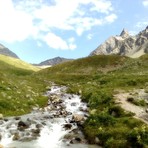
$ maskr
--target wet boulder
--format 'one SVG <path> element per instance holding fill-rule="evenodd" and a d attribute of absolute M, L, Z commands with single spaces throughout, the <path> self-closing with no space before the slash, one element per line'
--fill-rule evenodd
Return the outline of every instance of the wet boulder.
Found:
<path fill-rule="evenodd" d="M 54 96 L 50 96 L 50 98 L 49 98 L 52 104 L 53 102 L 55 104 L 60 102 L 61 100 L 59 96 L 57 95 L 52 95 Z"/>
<path fill-rule="evenodd" d="M 6 118 L 4 118 L 4 120 L 5 122 L 10 121 Z"/>
<path fill-rule="evenodd" d="M 71 129 L 72 128 L 72 124 L 66 123 L 68 124 L 64 124 L 63 127 L 67 130 Z"/>
<path fill-rule="evenodd" d="M 23 121 L 19 121 L 18 124 L 18 130 L 22 131 L 23 130 L 29 128 L 29 124 L 27 124 L 27 123 Z"/>
<path fill-rule="evenodd" d="M 73 114 L 73 115 L 72 119 L 76 122 L 84 121 L 84 115 L 78 114 Z"/>
<path fill-rule="evenodd" d="M 40 135 L 40 131 L 42 130 L 38 129 L 32 129 L 31 131 L 32 133 L 33 138 L 34 137 L 38 137 Z"/>
<path fill-rule="evenodd" d="M 74 138 L 69 142 L 72 144 L 77 144 L 82 142 L 82 139 L 80 137 L 76 137 Z"/>
<path fill-rule="evenodd" d="M 80 106 L 82 107 L 79 107 L 79 110 L 83 112 L 88 112 L 88 108 L 84 107 Z"/>
<path fill-rule="evenodd" d="M 39 129 L 40 129 L 44 126 L 41 124 L 36 124 L 36 128 Z"/>
<path fill-rule="evenodd" d="M 0 120 L 0 125 L 1 125 L 5 122 L 3 120 Z"/>
<path fill-rule="evenodd" d="M 22 117 L 17 116 L 13 119 L 18 120 L 22 119 L 20 118 Z"/>
<path fill-rule="evenodd" d="M 72 140 L 75 136 L 74 134 L 70 133 L 69 133 L 65 135 L 64 136 L 63 138 L 68 140 Z"/>
<path fill-rule="evenodd" d="M 15 141 L 20 139 L 20 136 L 18 132 L 14 134 L 12 139 Z"/>

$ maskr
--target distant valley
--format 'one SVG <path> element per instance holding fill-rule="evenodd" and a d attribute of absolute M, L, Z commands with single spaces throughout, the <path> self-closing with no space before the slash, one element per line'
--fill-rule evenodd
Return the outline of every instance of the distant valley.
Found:
<path fill-rule="evenodd" d="M 32 65 L 36 66 L 43 68 L 46 67 L 50 67 L 61 63 L 73 60 L 74 59 L 68 59 L 60 57 L 54 57 L 56 58 L 49 59 L 42 62 L 38 64 L 34 64 Z"/>
<path fill-rule="evenodd" d="M 123 30 L 119 36 L 111 37 L 102 44 L 87 57 L 81 58 L 75 60 L 58 57 L 40 63 L 39 66 L 52 66 L 49 68 L 41 69 L 19 59 L 18 56 L 2 45 L 0 45 L 0 122 L 0 128 L 2 129 L 0 133 L 0 147 L 7 147 L 6 143 L 1 143 L 9 138 L 3 135 L 8 133 L 10 135 L 12 144 L 18 143 L 22 146 L 26 142 L 32 146 L 32 142 L 37 138 L 41 138 L 45 142 L 44 138 L 51 134 L 55 135 L 53 131 L 60 137 L 56 142 L 64 141 L 70 147 L 79 144 L 83 147 L 88 147 L 84 144 L 94 144 L 98 147 L 115 148 L 125 147 L 134 148 L 148 148 L 148 53 L 148 27 L 135 36 L 130 36 L 126 30 Z M 78 105 L 79 110 L 86 113 L 84 116 L 78 114 L 76 115 L 66 110 L 65 111 L 66 105 L 70 108 L 74 108 Z M 57 120 L 60 116 L 64 117 L 64 124 L 58 123 Z M 60 136 L 61 132 L 55 131 L 60 129 L 56 127 L 59 127 L 68 134 Z M 87 102 L 86 106 L 79 105 L 81 101 Z M 73 129 L 74 124 L 78 126 L 78 129 Z M 51 124 L 45 124 L 49 121 L 55 121 Z M 82 128 L 84 136 L 79 133 Z M 59 94 L 59 86 L 61 86 L 61 94 Z M 34 113 L 30 116 L 28 113 L 32 111 Z M 25 115 L 25 116 L 26 120 L 23 119 L 21 115 Z M 47 129 L 50 129 L 50 134 L 47 133 Z M 67 105 L 66 99 L 71 103 Z M 50 146 L 50 142 L 47 139 L 46 141 Z M 14 116 L 16 117 L 8 118 L 10 116 Z M 84 137 L 87 138 L 85 143 Z M 77 96 L 82 100 L 78 100 Z M 26 114 L 30 117 L 26 118 Z M 45 136 L 41 135 L 45 132 Z M 13 145 L 9 145 L 10 147 L 14 147 Z"/>

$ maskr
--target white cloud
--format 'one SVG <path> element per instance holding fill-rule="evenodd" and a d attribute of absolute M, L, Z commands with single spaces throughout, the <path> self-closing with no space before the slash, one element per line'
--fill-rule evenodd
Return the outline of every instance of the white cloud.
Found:
<path fill-rule="evenodd" d="M 76 32 L 78 36 L 81 36 L 84 31 L 84 27 L 83 29 L 81 26 L 78 28 L 76 28 Z"/>
<path fill-rule="evenodd" d="M 107 16 L 106 15 L 105 19 L 108 23 L 112 23 L 117 19 L 117 15 L 115 14 L 111 14 Z"/>
<path fill-rule="evenodd" d="M 27 38 L 31 34 L 33 27 L 32 20 L 30 16 L 24 12 L 20 11 L 16 11 L 13 6 L 13 4 L 10 0 L 6 0 L 4 1 L 0 0 L 0 20 L 1 18 L 0 25 L 0 40 L 4 40 L 9 42 L 20 41 L 21 41 Z M 5 11 L 5 10 L 9 10 L 10 11 Z"/>
<path fill-rule="evenodd" d="M 23 0 L 19 1 L 9 0 L 0 0 L 0 40 L 3 40 L 9 42 L 22 41 L 28 38 L 28 37 L 32 37 L 33 39 L 42 41 L 46 41 L 49 46 L 56 49 L 75 49 L 76 45 L 73 43 L 75 42 L 69 43 L 68 40 L 64 41 L 60 35 L 56 37 L 57 30 L 67 31 L 71 31 L 75 32 L 79 37 L 86 31 L 91 30 L 95 26 L 104 25 L 102 24 L 110 23 L 114 22 L 117 17 L 115 13 L 112 5 L 111 0 L 47 0 L 49 1 L 40 0 L 36 1 L 32 0 Z M 58 41 L 59 45 L 55 44 L 55 41 Z"/>
<path fill-rule="evenodd" d="M 87 37 L 88 40 L 91 40 L 93 36 L 93 34 L 88 34 Z"/>
<path fill-rule="evenodd" d="M 76 40 L 74 39 L 76 38 L 72 37 L 67 40 L 71 43 L 72 43 Z"/>
<path fill-rule="evenodd" d="M 101 25 L 103 24 L 103 20 L 99 18 L 90 16 L 87 17 L 83 15 L 86 13 L 77 7 L 83 4 L 84 5 L 94 4 L 93 5 L 88 11 L 90 11 L 90 15 L 92 11 L 94 11 L 104 13 L 109 13 L 107 12 L 112 11 L 111 3 L 109 1 L 105 1 L 99 0 L 101 1 L 92 0 L 88 0 L 84 1 L 80 0 L 70 0 L 72 1 L 67 0 L 61 1 L 57 0 L 56 3 L 56 5 L 52 6 L 45 6 L 40 9 L 35 11 L 35 14 L 36 18 L 41 19 L 40 27 L 42 27 L 42 30 L 44 25 L 44 30 L 54 27 L 55 28 L 66 30 L 73 30 L 78 34 L 76 35 L 80 36 L 82 35 L 84 31 L 90 30 L 93 26 Z M 110 20 L 106 18 L 106 22 L 109 20 L 110 23 Z M 58 12 L 62 12 L 62 14 L 60 13 Z M 65 4 L 66 2 L 66 6 Z"/>
<path fill-rule="evenodd" d="M 44 40 L 47 44 L 49 46 L 52 48 L 60 50 L 72 50 L 76 48 L 77 47 L 75 43 L 74 44 L 75 40 L 74 38 L 69 38 L 68 41 L 63 40 L 62 38 L 52 33 L 48 33 L 44 38 Z"/>
<path fill-rule="evenodd" d="M 98 11 L 99 12 L 108 14 L 109 12 L 113 10 L 113 8 L 111 2 L 112 1 L 106 1 L 102 0 L 96 1 L 98 0 L 91 0 L 91 1 L 94 5 L 95 6 L 91 8 L 91 11 Z"/>
<path fill-rule="evenodd" d="M 143 2 L 142 2 L 145 7 L 148 7 L 148 0 L 143 0 Z"/>
<path fill-rule="evenodd" d="M 73 50 L 77 48 L 77 45 L 75 43 L 75 39 L 76 38 L 72 37 L 68 39 L 69 47 L 70 50 Z"/>
<path fill-rule="evenodd" d="M 44 38 L 45 42 L 51 47 L 55 49 L 62 49 L 63 50 L 68 49 L 68 45 L 67 45 L 66 41 L 63 40 L 63 39 L 56 35 L 52 33 L 48 33 Z"/>

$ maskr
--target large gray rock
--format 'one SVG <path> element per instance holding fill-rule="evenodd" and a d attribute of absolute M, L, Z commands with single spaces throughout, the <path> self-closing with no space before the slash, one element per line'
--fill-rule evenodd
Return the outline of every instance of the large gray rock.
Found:
<path fill-rule="evenodd" d="M 124 28 L 123 30 L 119 36 L 113 36 L 107 39 L 104 43 L 99 46 L 93 51 L 90 54 L 90 56 L 95 55 L 110 55 L 112 54 L 123 55 L 131 57 L 138 57 L 146 53 L 148 53 L 148 27 L 146 27 L 146 29 L 140 32 L 138 35 L 134 36 L 129 35 L 128 30 L 127 32 Z"/>
<path fill-rule="evenodd" d="M 85 121 L 84 120 L 84 115 L 78 114 L 73 114 L 73 117 L 72 117 L 75 122 Z"/>

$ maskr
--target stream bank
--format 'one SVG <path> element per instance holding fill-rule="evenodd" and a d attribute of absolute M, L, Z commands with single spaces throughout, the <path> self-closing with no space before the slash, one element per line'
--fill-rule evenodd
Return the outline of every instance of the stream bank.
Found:
<path fill-rule="evenodd" d="M 99 146 L 89 145 L 87 141 L 81 131 L 84 121 L 88 118 L 88 113 L 87 104 L 81 101 L 80 96 L 73 94 L 69 94 L 65 93 L 67 88 L 64 86 L 59 87 L 55 85 L 47 92 L 48 100 L 48 104 L 46 108 L 40 108 L 34 107 L 32 113 L 18 117 L 14 117 L 6 118 L 0 121 L 0 144 L 6 148 L 63 148 L 67 147 L 76 148 L 95 148 Z"/>

